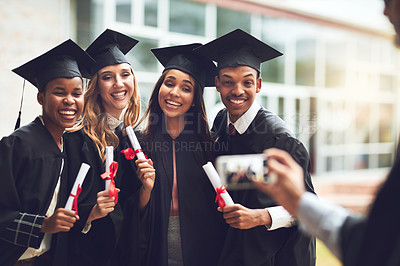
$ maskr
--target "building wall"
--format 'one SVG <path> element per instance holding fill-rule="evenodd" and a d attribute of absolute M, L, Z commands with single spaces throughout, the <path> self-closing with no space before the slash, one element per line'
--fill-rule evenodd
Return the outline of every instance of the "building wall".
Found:
<path fill-rule="evenodd" d="M 10 134 L 14 129 L 20 104 L 23 85 L 23 79 L 10 71 L 13 69 L 43 53 L 70 37 L 69 0 L 0 0 L 0 15 L 1 19 L 0 26 L 0 80 L 2 81 L 0 103 L 0 137 Z M 37 89 L 29 83 L 26 83 L 22 113 L 21 125 L 27 124 L 34 119 L 34 117 L 41 113 L 41 109 L 36 100 L 36 95 Z"/>

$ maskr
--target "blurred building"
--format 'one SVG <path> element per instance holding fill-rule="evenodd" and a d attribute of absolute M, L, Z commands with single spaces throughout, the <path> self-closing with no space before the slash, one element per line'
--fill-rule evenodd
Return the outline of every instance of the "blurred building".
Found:
<path fill-rule="evenodd" d="M 143 102 L 146 103 L 154 84 L 162 69 L 150 52 L 150 48 L 195 42 L 205 43 L 234 29 L 241 28 L 283 52 L 283 56 L 262 65 L 263 87 L 258 96 L 259 103 L 282 117 L 300 140 L 305 144 L 311 155 L 314 175 L 323 175 L 365 169 L 369 171 L 386 170 L 391 164 L 398 133 L 399 113 L 396 103 L 399 99 L 399 52 L 394 48 L 391 34 L 370 27 L 350 24 L 318 14 L 313 14 L 277 5 L 280 1 L 235 0 L 33 0 L 20 0 L 12 1 L 0 0 L 0 14 L 2 18 L 0 33 L 6 40 L 0 42 L 1 56 L 0 77 L 7 82 L 1 91 L 6 95 L 0 99 L 1 116 L 0 136 L 11 133 L 17 115 L 23 81 L 9 70 L 43 52 L 67 38 L 72 38 L 85 48 L 106 28 L 116 29 L 141 41 L 128 55 L 136 72 Z M 26 86 L 23 110 L 23 124 L 28 123 L 41 110 L 34 100 L 36 92 L 30 84 Z M 210 122 L 223 106 L 215 88 L 206 88 L 205 96 Z"/>

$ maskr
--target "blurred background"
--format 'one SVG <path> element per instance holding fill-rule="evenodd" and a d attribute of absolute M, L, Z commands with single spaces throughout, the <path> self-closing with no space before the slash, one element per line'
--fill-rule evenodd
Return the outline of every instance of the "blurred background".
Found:
<path fill-rule="evenodd" d="M 379 184 L 384 178 L 391 164 L 399 130 L 399 109 L 396 104 L 399 98 L 399 53 L 393 44 L 394 33 L 391 25 L 383 15 L 383 0 L 12 0 L 0 0 L 0 78 L 3 82 L 0 100 L 0 138 L 13 132 L 21 100 L 23 80 L 10 71 L 70 37 L 85 49 L 106 28 L 118 30 L 141 41 L 128 55 L 136 74 L 144 107 L 162 68 L 150 52 L 150 48 L 195 42 L 205 43 L 234 29 L 241 28 L 281 51 L 285 55 L 262 65 L 263 88 L 257 97 L 258 102 L 284 119 L 288 126 L 305 145 L 311 155 L 314 183 L 320 196 L 350 208 L 357 212 L 365 212 Z M 26 83 L 24 101 L 22 108 L 22 125 L 29 123 L 42 111 L 36 100 L 36 90 L 30 83 Z M 205 95 L 208 116 L 211 124 L 215 115 L 223 106 L 215 88 L 206 88 Z"/>

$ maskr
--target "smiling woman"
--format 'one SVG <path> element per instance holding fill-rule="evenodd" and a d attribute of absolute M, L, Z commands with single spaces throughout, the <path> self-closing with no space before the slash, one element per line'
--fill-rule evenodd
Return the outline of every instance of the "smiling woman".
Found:
<path fill-rule="evenodd" d="M 125 63 L 120 64 L 107 66 L 99 70 L 98 74 L 99 78 L 97 83 L 102 104 L 106 113 L 111 114 L 114 118 L 119 119 L 122 112 L 129 104 L 133 95 L 134 89 L 134 77 L 132 69 L 129 64 Z"/>
<path fill-rule="evenodd" d="M 172 69 L 167 71 L 164 81 L 161 86 L 158 96 L 158 102 L 162 111 L 163 111 L 166 122 L 167 129 L 170 135 L 175 139 L 180 133 L 184 126 L 184 115 L 190 108 L 192 106 L 195 90 L 194 86 L 195 82 L 192 77 L 186 73 L 176 69 Z"/>
<path fill-rule="evenodd" d="M 152 49 L 153 54 L 165 68 L 154 87 L 144 119 L 147 119 L 147 126 L 142 135 L 142 140 L 144 152 L 153 159 L 156 172 L 155 180 L 142 179 L 144 189 L 142 193 L 147 194 L 147 202 L 132 202 L 125 206 L 125 210 L 141 208 L 140 222 L 132 219 L 127 220 L 121 243 L 124 250 L 121 249 L 125 265 L 151 265 L 166 266 L 189 265 L 193 266 L 212 265 L 217 265 L 227 227 L 214 201 L 215 192 L 201 166 L 212 159 L 211 149 L 212 145 L 202 94 L 205 86 L 213 85 L 216 68 L 212 61 L 194 53 L 193 49 L 201 44 L 184 45 Z M 146 243 L 135 241 L 138 239 L 146 239 Z"/>
<path fill-rule="evenodd" d="M 84 102 L 83 96 L 82 79 L 79 77 L 74 77 L 72 78 L 57 78 L 51 81 L 46 84 L 45 92 L 39 93 L 37 97 L 39 104 L 43 106 L 43 118 L 46 122 L 47 127 L 55 130 L 59 128 L 62 134 L 65 128 L 72 128 L 82 113 Z"/>
<path fill-rule="evenodd" d="M 136 45 L 138 41 L 123 34 L 110 30 L 106 30 L 85 50 L 96 60 L 96 64 L 84 72 L 84 77 L 91 79 L 84 95 L 85 105 L 80 123 L 65 138 L 66 153 L 71 155 L 69 169 L 72 173 L 77 172 L 82 162 L 90 164 L 91 168 L 83 183 L 78 206 L 81 219 L 70 234 L 71 245 L 70 260 L 70 265 L 115 265 L 112 259 L 120 235 L 123 217 L 122 212 L 122 205 L 127 197 L 126 195 L 135 195 L 139 186 L 140 181 L 136 184 L 136 168 L 119 152 L 128 146 L 127 138 L 122 133 L 124 126 L 134 126 L 137 122 L 140 110 L 140 104 L 137 83 L 131 66 L 125 55 Z M 105 166 L 106 146 L 113 146 L 112 160 L 117 162 L 119 170 L 114 169 L 114 174 L 118 174 L 114 181 L 116 188 L 121 188 L 126 179 L 129 184 L 119 195 L 111 194 L 105 188 L 105 182 L 100 176 L 105 172 L 112 172 Z M 108 245 L 102 245 L 106 241 Z"/>
<path fill-rule="evenodd" d="M 37 99 L 42 107 L 42 116 L 37 117 L 34 121 L 16 130 L 10 135 L 1 139 L 0 144 L 0 169 L 2 169 L 0 203 L 0 265 L 69 265 L 68 261 L 64 259 L 68 253 L 66 233 L 58 234 L 60 232 L 68 232 L 75 224 L 79 217 L 75 212 L 58 206 L 64 206 L 67 195 L 67 160 L 64 153 L 63 136 L 65 128 L 73 125 L 81 114 L 83 109 L 82 76 L 80 70 L 95 62 L 90 56 L 71 40 L 67 40 L 53 49 L 15 69 L 13 71 L 34 85 L 38 90 Z M 57 237 L 57 241 L 52 241 L 52 236 Z"/>

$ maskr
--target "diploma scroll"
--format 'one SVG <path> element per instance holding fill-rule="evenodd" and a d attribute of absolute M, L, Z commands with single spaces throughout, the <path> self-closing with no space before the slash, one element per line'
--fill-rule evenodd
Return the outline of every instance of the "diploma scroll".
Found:
<path fill-rule="evenodd" d="M 115 181 L 114 179 L 116 175 L 118 168 L 118 163 L 114 161 L 113 160 L 114 150 L 113 146 L 106 146 L 106 162 L 105 173 L 101 174 L 100 177 L 105 180 L 105 190 L 109 191 L 109 196 L 115 198 L 115 204 L 117 204 L 118 200 L 118 192 L 115 186 Z"/>
<path fill-rule="evenodd" d="M 142 150 L 138 140 L 136 136 L 132 127 L 131 126 L 127 126 L 126 129 L 127 134 L 130 141 L 134 150 L 134 152 L 138 158 L 139 159 L 146 159 L 146 157 Z"/>
<path fill-rule="evenodd" d="M 106 166 L 105 168 L 107 172 L 109 168 L 110 170 L 110 166 L 113 161 L 113 154 L 114 150 L 113 146 L 106 146 Z M 110 179 L 106 179 L 105 182 L 105 190 L 109 191 L 111 181 Z"/>
<path fill-rule="evenodd" d="M 208 163 L 202 166 L 208 177 L 213 186 L 217 193 L 217 195 L 216 202 L 217 200 L 219 205 L 222 209 L 225 206 L 229 206 L 234 204 L 234 203 L 228 192 L 226 191 L 225 187 L 222 186 L 220 177 L 216 170 L 211 162 L 208 162 Z"/>
<path fill-rule="evenodd" d="M 76 213 L 78 212 L 77 207 L 77 199 L 79 195 L 81 188 L 85 178 L 90 167 L 87 163 L 82 163 L 79 171 L 76 178 L 72 189 L 64 209 L 71 210 L 75 208 Z"/>

